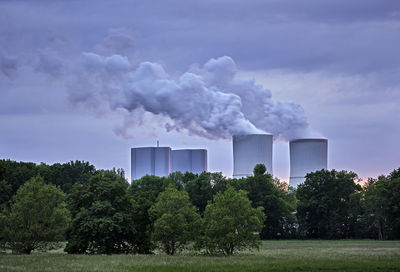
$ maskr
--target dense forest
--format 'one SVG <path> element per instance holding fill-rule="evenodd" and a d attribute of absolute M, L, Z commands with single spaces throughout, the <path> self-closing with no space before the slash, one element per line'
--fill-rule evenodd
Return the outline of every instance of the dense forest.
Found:
<path fill-rule="evenodd" d="M 210 254 L 230 254 L 245 248 L 257 248 L 261 239 L 349 239 L 353 238 L 400 239 L 400 168 L 387 175 L 383 175 L 364 184 L 360 183 L 356 174 L 352 172 L 331 170 L 322 170 L 307 174 L 306 181 L 295 189 L 266 173 L 265 165 L 255 165 L 253 176 L 239 179 L 226 178 L 220 173 L 205 172 L 200 174 L 174 172 L 167 177 L 146 176 L 128 183 L 122 169 L 98 170 L 88 162 L 78 161 L 52 165 L 0 160 L 0 242 L 3 249 L 11 249 L 15 252 L 28 253 L 36 249 L 46 249 L 52 242 L 67 241 L 65 251 L 69 253 L 88 254 L 135 253 L 150 254 L 157 248 L 171 255 L 187 247 L 203 251 Z"/>

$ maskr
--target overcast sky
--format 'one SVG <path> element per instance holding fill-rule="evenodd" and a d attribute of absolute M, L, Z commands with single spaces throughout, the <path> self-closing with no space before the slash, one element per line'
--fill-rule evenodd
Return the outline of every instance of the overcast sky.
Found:
<path fill-rule="evenodd" d="M 98 168 L 124 168 L 130 176 L 130 147 L 155 145 L 156 141 L 174 148 L 208 148 L 210 170 L 232 175 L 232 149 L 229 135 L 236 132 L 261 130 L 274 133 L 276 137 L 274 148 L 274 175 L 287 181 L 289 174 L 289 152 L 287 140 L 301 136 L 324 136 L 329 140 L 329 169 L 353 170 L 362 178 L 386 174 L 400 166 L 400 52 L 400 0 L 265 0 L 243 1 L 205 0 L 201 1 L 65 0 L 0 0 L 0 158 L 15 160 L 52 163 L 86 159 Z"/>

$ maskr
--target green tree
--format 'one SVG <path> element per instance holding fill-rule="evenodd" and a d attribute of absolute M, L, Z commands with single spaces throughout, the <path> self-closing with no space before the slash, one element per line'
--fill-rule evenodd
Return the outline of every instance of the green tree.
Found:
<path fill-rule="evenodd" d="M 228 255 L 232 255 L 235 251 L 247 248 L 259 248 L 260 242 L 258 233 L 261 231 L 265 217 L 262 207 L 252 208 L 246 192 L 242 190 L 238 191 L 229 186 L 224 192 L 218 192 L 214 197 L 213 201 L 207 205 L 204 216 L 204 246 L 210 254 L 220 253 Z"/>
<path fill-rule="evenodd" d="M 354 182 L 357 177 L 355 173 L 343 171 L 338 172 L 334 170 L 330 171 L 326 170 L 322 170 L 307 174 L 305 182 L 297 187 L 297 193 L 298 202 L 297 213 L 300 233 L 306 237 L 311 238 L 327 238 L 331 239 L 344 238 L 351 238 L 353 235 L 353 230 L 356 223 L 357 217 L 351 214 L 352 206 L 360 204 L 355 202 L 358 198 L 354 194 L 359 194 L 362 187 Z"/>
<path fill-rule="evenodd" d="M 376 179 L 370 179 L 368 184 L 364 191 L 364 203 L 365 213 L 363 218 L 366 226 L 372 229 L 376 235 L 372 234 L 372 237 L 380 239 L 400 239 L 400 206 L 399 202 L 400 196 L 400 168 L 395 170 L 387 176 L 381 176 Z"/>
<path fill-rule="evenodd" d="M 134 201 L 134 215 L 135 221 L 134 223 L 136 232 L 136 252 L 142 254 L 150 254 L 155 247 L 151 239 L 151 237 L 153 230 L 153 221 L 150 217 L 149 210 L 156 201 L 159 194 L 167 188 L 169 184 L 173 184 L 176 187 L 181 189 L 182 187 L 179 180 L 161 177 L 147 175 L 137 180 L 133 180 L 128 190 Z"/>
<path fill-rule="evenodd" d="M 10 200 L 12 191 L 12 187 L 11 185 L 7 183 L 7 181 L 3 179 L 4 180 L 0 180 L 0 211 L 1 213 L 2 209 L 6 208 L 9 200 Z"/>
<path fill-rule="evenodd" d="M 388 237 L 388 238 L 393 239 L 399 239 L 400 237 L 400 180 L 400 167 L 390 173 L 389 176 L 391 192 L 388 197 L 387 202 L 387 206 L 390 207 L 389 214 L 388 219 L 389 217 L 388 223 L 390 231 Z"/>
<path fill-rule="evenodd" d="M 68 199 L 69 206 L 72 216 L 72 223 L 67 232 L 67 243 L 65 251 L 69 253 L 111 254 L 114 253 L 127 253 L 134 252 L 135 248 L 134 212 L 132 200 L 127 191 L 128 183 L 117 173 L 113 171 L 98 170 L 95 175 L 90 178 L 89 183 L 85 185 L 77 183 L 73 187 Z"/>
<path fill-rule="evenodd" d="M 192 172 L 187 172 L 183 173 L 179 171 L 177 171 L 172 173 L 168 176 L 168 178 L 169 180 L 175 183 L 180 184 L 183 186 L 186 186 L 187 182 L 188 182 L 195 179 L 197 176 L 198 178 L 198 174 L 190 173 Z"/>
<path fill-rule="evenodd" d="M 32 250 L 46 246 L 50 242 L 63 240 L 64 233 L 69 221 L 69 214 L 64 201 L 65 195 L 61 190 L 52 185 L 45 184 L 42 177 L 38 176 L 32 178 L 22 186 L 19 189 L 12 202 L 9 212 L 5 212 L 2 217 L 1 228 L 4 241 L 9 245 L 14 252 L 21 253 L 30 254 Z"/>
<path fill-rule="evenodd" d="M 43 178 L 48 182 L 60 187 L 67 194 L 71 191 L 73 184 L 77 183 L 84 184 L 88 184 L 90 178 L 94 175 L 96 171 L 95 167 L 88 162 L 82 161 L 71 161 L 67 163 L 59 164 L 61 163 L 56 163 L 52 165 L 41 164 L 37 166 L 38 171 Z"/>
<path fill-rule="evenodd" d="M 186 181 L 185 189 L 188 193 L 192 204 L 196 206 L 201 214 L 203 214 L 206 206 L 208 202 L 212 200 L 214 195 L 219 191 L 224 191 L 228 182 L 224 176 L 220 173 L 204 172 L 190 180 Z"/>
<path fill-rule="evenodd" d="M 253 209 L 254 208 L 261 206 L 264 210 L 266 216 L 263 228 L 260 234 L 261 239 L 292 238 L 296 235 L 296 218 L 294 214 L 296 205 L 296 201 L 294 195 L 287 191 L 285 186 L 279 180 L 273 180 L 272 176 L 266 172 L 266 167 L 262 164 L 257 164 L 254 169 L 254 176 L 235 180 L 232 184 L 235 188 L 244 190 L 248 192 L 248 196 L 251 201 Z"/>
<path fill-rule="evenodd" d="M 254 168 L 253 172 L 254 176 L 259 176 L 265 174 L 266 170 L 266 166 L 263 164 L 257 164 Z"/>
<path fill-rule="evenodd" d="M 6 185 L 7 187 L 6 189 L 2 188 L 6 192 L 3 191 L 1 199 L 2 203 L 1 204 L 6 204 L 10 201 L 12 196 L 16 194 L 17 190 L 26 182 L 32 178 L 38 175 L 38 169 L 36 163 L 19 162 L 8 160 L 0 160 L 0 180 L 5 180 L 6 183 L 2 185 Z M 7 185 L 8 184 L 12 187 L 10 192 Z"/>
<path fill-rule="evenodd" d="M 4 180 L 6 182 L 0 184 L 0 205 L 4 206 L 7 205 L 12 196 L 16 193 L 20 186 L 21 186 L 31 178 L 39 175 L 44 179 L 45 183 L 50 183 L 55 185 L 68 194 L 71 189 L 73 184 L 76 183 L 87 184 L 90 177 L 94 175 L 95 171 L 95 167 L 87 162 L 81 161 L 72 161 L 64 164 L 56 163 L 52 165 L 48 165 L 43 163 L 39 165 L 29 162 L 19 162 L 8 160 L 0 160 L 0 181 Z M 10 191 L 10 189 L 8 185 L 12 186 Z"/>
<path fill-rule="evenodd" d="M 187 192 L 183 191 L 178 191 L 175 187 L 171 185 L 163 192 L 158 196 L 157 201 L 150 209 L 150 213 L 154 220 L 154 228 L 153 237 L 154 241 L 159 242 L 163 251 L 170 255 L 174 255 L 178 251 L 186 247 L 189 241 L 194 241 L 197 239 L 201 225 L 201 218 L 194 207 L 190 202 Z"/>
<path fill-rule="evenodd" d="M 187 182 L 185 189 L 188 193 L 192 203 L 194 205 L 198 208 L 200 213 L 203 214 L 208 201 L 212 200 L 214 193 L 213 187 L 211 183 L 211 173 L 204 172 L 194 179 Z"/>

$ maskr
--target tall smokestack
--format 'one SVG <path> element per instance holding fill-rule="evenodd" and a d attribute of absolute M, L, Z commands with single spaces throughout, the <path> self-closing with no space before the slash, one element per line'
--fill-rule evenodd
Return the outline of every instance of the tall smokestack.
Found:
<path fill-rule="evenodd" d="M 328 139 L 322 139 L 318 138 L 316 139 L 299 139 L 290 141 L 290 180 L 289 182 L 290 186 L 296 187 L 305 181 L 305 174 L 323 169 L 327 169 Z"/>
<path fill-rule="evenodd" d="M 253 175 L 253 171 L 256 164 L 263 164 L 267 167 L 267 172 L 272 175 L 273 174 L 272 167 L 273 138 L 271 134 L 249 134 L 245 135 L 233 135 L 233 160 L 234 166 L 233 177 L 236 178 L 244 177 Z"/>

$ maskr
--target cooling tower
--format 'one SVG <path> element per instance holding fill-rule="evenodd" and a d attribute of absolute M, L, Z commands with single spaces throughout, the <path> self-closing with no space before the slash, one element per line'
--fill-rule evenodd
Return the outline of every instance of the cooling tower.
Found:
<path fill-rule="evenodd" d="M 190 172 L 197 174 L 207 171 L 207 149 L 183 149 L 181 150 L 171 150 L 171 166 L 172 172 L 180 171 L 181 173 Z"/>
<path fill-rule="evenodd" d="M 139 148 L 131 148 L 131 179 L 134 180 L 138 179 L 147 174 L 149 175 L 162 176 L 168 176 L 170 173 L 170 159 L 171 147 L 141 147 Z"/>
<path fill-rule="evenodd" d="M 305 181 L 305 175 L 308 173 L 323 169 L 327 169 L 327 163 L 328 141 L 327 139 L 298 139 L 296 140 L 290 141 L 290 180 L 289 182 L 291 186 L 296 187 L 301 183 Z"/>
<path fill-rule="evenodd" d="M 233 135 L 233 161 L 234 165 L 233 176 L 234 178 L 238 178 L 253 175 L 253 171 L 256 164 L 263 164 L 267 167 L 267 172 L 272 175 L 272 163 L 273 141 L 273 136 L 270 134 L 250 134 L 246 135 Z"/>

